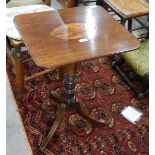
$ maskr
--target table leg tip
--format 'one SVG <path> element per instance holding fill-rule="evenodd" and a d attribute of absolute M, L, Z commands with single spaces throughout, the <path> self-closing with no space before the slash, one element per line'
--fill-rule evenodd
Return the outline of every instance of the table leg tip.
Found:
<path fill-rule="evenodd" d="M 44 150 L 46 146 L 43 144 L 41 144 L 41 147 L 40 145 L 39 149 L 41 152 Z"/>

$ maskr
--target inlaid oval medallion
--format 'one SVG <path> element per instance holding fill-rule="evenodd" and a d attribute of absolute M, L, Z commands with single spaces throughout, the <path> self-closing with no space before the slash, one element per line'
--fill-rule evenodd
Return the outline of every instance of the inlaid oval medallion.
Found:
<path fill-rule="evenodd" d="M 94 26 L 89 25 L 85 23 L 68 23 L 70 24 L 66 24 L 56 27 L 50 34 L 50 35 L 55 36 L 55 37 L 67 40 L 70 39 L 92 39 L 96 33 L 95 34 L 96 30 L 96 27 Z"/>

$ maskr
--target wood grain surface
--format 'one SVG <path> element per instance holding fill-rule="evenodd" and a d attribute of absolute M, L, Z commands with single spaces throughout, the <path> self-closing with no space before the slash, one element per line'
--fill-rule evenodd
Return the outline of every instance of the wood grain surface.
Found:
<path fill-rule="evenodd" d="M 132 17 L 141 16 L 149 13 L 149 7 L 148 3 L 147 3 L 143 0 L 104 0 L 107 4 L 117 12 L 121 14 L 124 18 Z"/>
<path fill-rule="evenodd" d="M 23 40 L 27 47 L 35 63 L 39 66 L 49 68 L 54 67 L 58 67 L 69 64 L 80 62 L 86 60 L 108 55 L 119 53 L 136 49 L 140 46 L 139 41 L 120 24 L 110 15 L 101 7 L 92 7 L 79 7 L 75 8 L 63 9 L 51 11 L 38 13 L 34 13 L 23 15 L 16 16 L 14 20 L 17 27 L 21 35 Z"/>

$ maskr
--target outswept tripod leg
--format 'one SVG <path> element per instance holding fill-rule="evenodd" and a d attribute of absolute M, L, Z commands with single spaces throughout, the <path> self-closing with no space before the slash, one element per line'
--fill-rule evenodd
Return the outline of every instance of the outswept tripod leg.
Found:
<path fill-rule="evenodd" d="M 94 118 L 93 119 L 93 115 L 92 117 L 91 115 L 88 111 L 86 107 L 84 105 L 80 104 L 77 102 L 74 103 L 74 108 L 75 108 L 77 113 L 85 119 L 88 120 L 96 126 L 100 125 L 104 126 L 109 124 L 109 122 L 110 118 L 105 118 L 104 116 L 104 119 L 100 118 L 100 120 L 98 120 Z"/>
<path fill-rule="evenodd" d="M 56 118 L 53 125 L 52 126 L 49 133 L 48 134 L 48 135 L 43 142 L 40 147 L 40 150 L 43 151 L 46 146 L 54 134 L 58 126 L 61 122 L 63 119 L 65 114 L 66 106 L 65 104 L 61 104 L 58 109 L 57 112 Z"/>

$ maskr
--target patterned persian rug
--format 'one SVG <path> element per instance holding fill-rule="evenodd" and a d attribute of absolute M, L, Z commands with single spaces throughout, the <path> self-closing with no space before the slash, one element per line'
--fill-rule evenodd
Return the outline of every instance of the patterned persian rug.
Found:
<path fill-rule="evenodd" d="M 62 94 L 63 84 L 58 80 L 59 76 L 58 69 L 48 74 L 39 77 L 25 83 L 25 94 L 22 100 L 18 100 L 17 97 L 15 78 L 15 70 L 10 60 L 7 58 L 7 70 L 8 76 L 16 102 L 24 127 L 27 137 L 33 153 L 33 155 L 107 155 L 149 155 L 149 125 L 148 120 L 149 116 L 148 105 L 148 97 L 142 100 L 137 100 L 127 86 L 122 82 L 120 78 L 110 65 L 110 58 L 106 57 L 105 57 L 84 62 L 78 64 L 78 71 L 77 75 L 75 92 L 77 100 L 82 104 L 85 104 L 91 114 L 96 115 L 98 111 L 102 111 L 102 116 L 110 118 L 110 122 L 107 126 L 101 125 L 96 126 L 87 120 L 83 119 L 75 110 L 69 110 L 64 119 L 59 126 L 54 136 L 48 145 L 44 150 L 44 152 L 40 152 L 38 148 L 42 141 L 48 133 L 55 119 L 57 106 L 60 102 L 55 99 L 51 94 L 51 91 L 55 90 L 58 96 Z M 143 112 L 143 116 L 137 124 L 133 124 L 129 122 L 119 114 L 123 108 L 130 105 Z M 24 64 L 25 72 L 27 76 L 33 73 L 37 72 L 42 69 L 38 67 L 31 61 Z M 128 65 L 123 65 L 124 70 L 132 72 Z"/>

